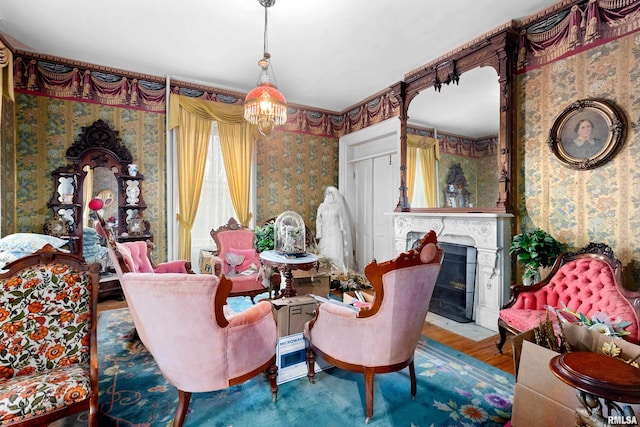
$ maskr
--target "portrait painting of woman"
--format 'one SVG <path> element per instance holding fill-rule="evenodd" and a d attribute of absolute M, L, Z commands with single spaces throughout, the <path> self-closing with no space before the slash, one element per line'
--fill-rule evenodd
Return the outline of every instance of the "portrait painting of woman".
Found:
<path fill-rule="evenodd" d="M 574 169 L 585 170 L 601 166 L 611 159 L 618 151 L 625 141 L 627 124 L 624 112 L 612 101 L 601 99 L 584 99 L 573 102 L 556 118 L 550 130 L 548 144 L 552 152 L 564 165 Z"/>
<path fill-rule="evenodd" d="M 562 148 L 569 156 L 580 159 L 585 159 L 593 157 L 603 149 L 608 137 L 609 131 L 605 118 L 599 117 L 597 113 L 590 112 L 588 113 L 577 114 L 574 118 L 568 122 L 564 129 L 561 140 Z"/>

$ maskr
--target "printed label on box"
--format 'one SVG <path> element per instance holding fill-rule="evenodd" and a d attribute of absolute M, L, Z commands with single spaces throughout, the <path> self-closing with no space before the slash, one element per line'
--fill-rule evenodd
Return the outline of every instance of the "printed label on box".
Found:
<path fill-rule="evenodd" d="M 278 367 L 278 372 L 277 383 L 279 384 L 303 377 L 307 375 L 306 350 L 306 340 L 301 332 L 296 334 L 279 338 L 276 354 L 276 363 Z M 317 354 L 314 370 L 318 372 L 332 366 L 326 362 Z"/>

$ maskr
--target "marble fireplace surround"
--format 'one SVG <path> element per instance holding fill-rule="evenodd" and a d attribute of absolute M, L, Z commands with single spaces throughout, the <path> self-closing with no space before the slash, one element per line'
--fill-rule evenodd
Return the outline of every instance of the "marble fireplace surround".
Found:
<path fill-rule="evenodd" d="M 499 310 L 510 298 L 510 277 L 511 269 L 509 252 L 511 223 L 513 215 L 509 214 L 477 213 L 430 213 L 394 212 L 395 252 L 400 253 L 406 250 L 408 234 L 412 232 L 427 232 L 432 229 L 437 233 L 438 241 L 471 246 L 477 248 L 477 263 L 473 317 L 477 325 L 496 331 Z"/>

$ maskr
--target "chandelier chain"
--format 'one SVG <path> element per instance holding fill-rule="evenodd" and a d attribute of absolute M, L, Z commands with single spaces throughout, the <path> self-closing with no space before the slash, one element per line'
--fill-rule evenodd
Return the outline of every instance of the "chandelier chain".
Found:
<path fill-rule="evenodd" d="M 268 7 L 265 3 L 264 11 L 265 9 L 264 28 L 264 32 L 263 53 L 265 57 L 266 57 L 268 53 L 268 33 L 267 29 L 268 23 Z"/>

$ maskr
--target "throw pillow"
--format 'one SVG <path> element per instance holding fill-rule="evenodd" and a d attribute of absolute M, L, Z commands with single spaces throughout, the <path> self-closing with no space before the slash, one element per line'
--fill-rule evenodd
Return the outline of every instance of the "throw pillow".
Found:
<path fill-rule="evenodd" d="M 235 269 L 235 273 L 240 273 L 246 270 L 255 264 L 256 252 L 255 248 L 241 249 L 229 248 L 228 253 L 244 257 L 244 259 L 241 264 L 237 265 Z"/>
<path fill-rule="evenodd" d="M 67 240 L 52 236 L 42 234 L 30 233 L 14 233 L 6 236 L 0 240 L 0 251 L 33 253 L 37 251 L 47 244 L 51 244 L 54 248 L 59 249 L 68 243 Z"/>

